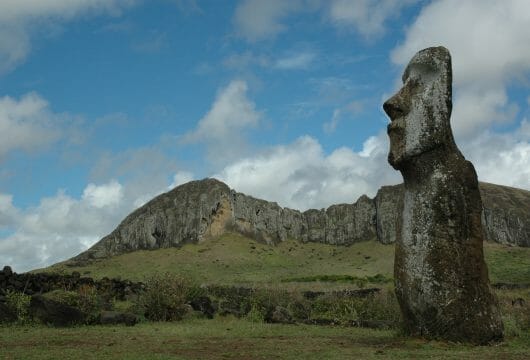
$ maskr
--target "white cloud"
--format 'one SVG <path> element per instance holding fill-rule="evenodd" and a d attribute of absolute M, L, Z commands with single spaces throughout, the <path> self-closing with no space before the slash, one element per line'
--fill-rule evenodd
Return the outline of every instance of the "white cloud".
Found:
<path fill-rule="evenodd" d="M 193 173 L 186 171 L 180 171 L 175 174 L 173 178 L 173 182 L 169 185 L 168 189 L 170 190 L 178 186 L 186 183 L 195 179 Z"/>
<path fill-rule="evenodd" d="M 467 1 L 449 0 L 436 0 L 424 7 L 415 21 L 407 31 L 405 41 L 392 51 L 391 59 L 396 63 L 404 66 L 418 50 L 431 46 L 443 45 L 451 51 L 453 63 L 453 78 L 456 90 L 454 112 L 456 135 L 470 135 L 475 130 L 493 123 L 506 121 L 512 119 L 517 107 L 506 98 L 506 89 L 514 79 L 527 78 L 530 70 L 530 47 L 520 45 L 530 43 L 530 2 L 523 0 L 508 0 L 504 1 L 486 0 L 471 0 Z"/>
<path fill-rule="evenodd" d="M 400 0 L 383 0 L 379 1 L 363 0 L 334 0 L 328 3 L 328 17 L 337 27 L 352 27 L 362 35 L 366 37 L 370 37 L 382 35 L 385 30 L 385 21 L 389 18 L 398 14 L 402 8 L 418 1 L 416 0 L 410 0 L 406 1 Z"/>
<path fill-rule="evenodd" d="M 91 183 L 85 188 L 81 199 L 85 201 L 89 204 L 97 208 L 101 208 L 109 206 L 117 206 L 123 198 L 123 191 L 122 186 L 115 179 L 107 184 L 101 185 L 99 186 Z"/>
<path fill-rule="evenodd" d="M 275 64 L 275 67 L 279 69 L 287 70 L 302 69 L 306 69 L 310 67 L 313 62 L 315 58 L 315 54 L 311 52 L 300 52 L 278 59 Z"/>
<path fill-rule="evenodd" d="M 355 115 L 362 111 L 364 106 L 361 101 L 354 100 L 342 107 L 334 110 L 331 120 L 323 124 L 323 129 L 326 134 L 330 134 L 335 132 L 337 126 L 342 117 L 346 115 L 346 114 Z"/>
<path fill-rule="evenodd" d="M 511 133 L 499 134 L 488 132 L 484 132 L 467 141 L 462 143 L 461 148 L 463 153 L 467 159 L 473 162 L 480 181 L 488 182 L 530 190 L 530 133 L 527 119 L 521 122 L 520 128 Z"/>
<path fill-rule="evenodd" d="M 530 121 L 526 118 L 524 118 L 521 122 L 520 127 L 518 130 L 518 134 L 519 134 L 521 139 L 530 139 Z"/>
<path fill-rule="evenodd" d="M 57 126 L 56 121 L 57 115 L 51 113 L 47 101 L 35 93 L 29 93 L 17 100 L 7 96 L 0 98 L 0 132 L 2 135 L 2 140 L 0 143 L 0 159 L 11 151 L 16 150 L 34 151 L 43 147 L 55 141 L 61 136 L 61 132 Z"/>
<path fill-rule="evenodd" d="M 43 198 L 37 206 L 26 208 L 18 208 L 13 205 L 12 196 L 7 194 L 0 194 L 0 230 L 5 227 L 13 232 L 0 238 L 0 264 L 11 264 L 16 271 L 23 271 L 52 264 L 66 259 L 76 255 L 95 243 L 99 239 L 112 231 L 125 216 L 135 208 L 135 202 L 138 197 L 134 187 L 125 186 L 114 180 L 99 185 L 91 184 L 87 185 L 79 198 L 75 198 L 60 190 L 52 197 Z M 148 200 L 164 190 L 165 186 L 155 194 L 149 197 Z"/>
<path fill-rule="evenodd" d="M 233 21 L 237 32 L 240 36 L 251 42 L 272 38 L 278 34 L 286 30 L 287 26 L 282 23 L 282 20 L 289 15 L 289 13 L 299 8 L 301 2 L 294 0 L 289 1 L 279 0 L 269 0 L 265 1 L 259 0 L 245 0 L 240 3 L 236 9 Z"/>
<path fill-rule="evenodd" d="M 25 60 L 31 49 L 31 33 L 36 26 L 40 26 L 41 31 L 46 23 L 58 23 L 70 20 L 75 17 L 89 13 L 105 13 L 119 16 L 121 9 L 133 5 L 137 0 L 55 0 L 51 1 L 37 0 L 1 0 L 0 5 L 0 74 L 11 70 Z"/>
<path fill-rule="evenodd" d="M 216 176 L 238 191 L 279 203 L 283 206 L 304 210 L 310 208 L 323 208 L 335 203 L 352 203 L 362 194 L 373 196 L 381 185 L 399 182 L 400 176 L 386 164 L 388 145 L 385 133 L 372 138 L 365 143 L 363 151 L 358 153 L 344 147 L 337 149 L 327 156 L 318 141 L 306 135 L 289 145 L 273 147 L 259 155 L 240 160 L 226 167 Z"/>
<path fill-rule="evenodd" d="M 477 87 L 467 86 L 456 89 L 453 102 L 454 108 L 452 115 L 452 126 L 453 130 L 457 136 L 465 136 L 477 134 L 475 130 L 487 127 L 495 123 L 499 124 L 508 123 L 514 120 L 518 110 L 518 106 L 514 103 L 510 103 L 504 87 Z"/>
<path fill-rule="evenodd" d="M 236 9 L 233 21 L 238 35 L 251 42 L 273 38 L 288 29 L 286 19 L 291 15 L 301 12 L 311 13 L 322 11 L 326 19 L 339 29 L 352 28 L 367 38 L 383 35 L 385 28 L 385 23 L 389 18 L 396 17 L 403 8 L 419 1 L 417 0 L 382 0 L 378 1 L 366 0 L 292 0 L 288 1 L 280 0 L 243 0 Z"/>
<path fill-rule="evenodd" d="M 219 92 L 211 108 L 205 116 L 199 121 L 196 129 L 182 137 L 182 143 L 191 143 L 204 142 L 208 146 L 209 154 L 212 159 L 229 161 L 240 156 L 241 151 L 246 145 L 242 131 L 257 126 L 261 115 L 255 108 L 255 104 L 247 98 L 247 86 L 246 82 L 239 80 L 234 80 L 226 87 Z"/>
<path fill-rule="evenodd" d="M 330 134 L 334 132 L 335 131 L 338 124 L 341 112 L 340 109 L 334 109 L 332 117 L 330 121 L 323 124 L 323 129 L 326 134 Z"/>

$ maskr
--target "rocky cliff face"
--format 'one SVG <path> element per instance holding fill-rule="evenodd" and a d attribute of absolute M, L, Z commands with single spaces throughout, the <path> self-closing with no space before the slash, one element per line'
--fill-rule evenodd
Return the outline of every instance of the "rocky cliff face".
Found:
<path fill-rule="evenodd" d="M 141 249 L 153 249 L 179 246 L 183 244 L 200 242 L 219 235 L 228 230 L 239 232 L 261 241 L 272 244 L 291 238 L 306 242 L 319 242 L 338 245 L 350 245 L 357 242 L 375 239 L 385 244 L 395 243 L 396 225 L 400 221 L 398 210 L 403 197 L 403 185 L 383 186 L 373 200 L 363 195 L 353 204 L 333 205 L 326 209 L 301 211 L 280 207 L 277 203 L 264 201 L 232 190 L 225 184 L 214 178 L 190 182 L 158 196 L 126 217 L 116 229 L 89 249 L 72 260 L 81 261 L 106 257 Z M 506 244 L 530 247 L 530 192 L 492 184 L 480 183 L 484 205 L 483 222 L 488 240 Z"/>

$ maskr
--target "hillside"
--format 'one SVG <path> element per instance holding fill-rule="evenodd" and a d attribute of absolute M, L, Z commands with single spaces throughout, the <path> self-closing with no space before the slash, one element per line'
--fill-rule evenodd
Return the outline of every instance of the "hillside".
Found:
<path fill-rule="evenodd" d="M 186 244 L 179 248 L 171 248 L 152 250 L 141 250 L 120 255 L 105 259 L 99 259 L 83 266 L 73 266 L 68 262 L 60 263 L 40 271 L 79 272 L 84 276 L 90 276 L 95 278 L 108 277 L 119 277 L 141 281 L 153 274 L 167 272 L 180 274 L 198 283 L 251 285 L 279 284 L 283 286 L 315 289 L 315 284 L 319 287 L 338 287 L 356 285 L 357 281 L 348 277 L 370 280 L 380 274 L 376 280 L 380 283 L 393 277 L 394 245 L 384 245 L 374 240 L 359 243 L 349 246 L 339 246 L 315 243 L 301 243 L 290 239 L 275 246 L 260 243 L 236 233 L 226 233 L 210 241 L 197 244 Z M 489 267 L 491 282 L 530 284 L 530 249 L 487 243 L 485 247 L 485 257 Z"/>
<path fill-rule="evenodd" d="M 213 178 L 190 182 L 158 196 L 127 216 L 117 228 L 89 249 L 70 260 L 79 265 L 95 260 L 135 251 L 177 247 L 190 243 L 200 243 L 229 231 L 235 232 L 267 244 L 276 244 L 292 239 L 305 242 L 339 245 L 349 245 L 373 239 L 385 244 L 394 243 L 396 225 L 400 220 L 399 206 L 403 195 L 402 185 L 382 187 L 373 200 L 363 195 L 353 204 L 332 205 L 328 209 L 300 211 L 281 207 L 275 203 L 254 198 L 231 189 L 225 184 Z M 480 183 L 484 204 L 483 223 L 488 240 L 499 243 L 529 247 L 530 243 L 530 192 L 492 184 Z"/>

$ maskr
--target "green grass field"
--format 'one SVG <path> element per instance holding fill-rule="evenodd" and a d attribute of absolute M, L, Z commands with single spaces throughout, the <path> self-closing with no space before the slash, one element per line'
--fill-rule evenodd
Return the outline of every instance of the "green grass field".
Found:
<path fill-rule="evenodd" d="M 181 274 L 198 283 L 232 284 L 264 286 L 271 284 L 314 288 L 315 283 L 288 281 L 298 278 L 315 278 L 322 287 L 331 286 L 336 287 L 351 285 L 343 282 L 334 282 L 321 281 L 326 278 L 353 277 L 372 277 L 379 274 L 387 278 L 393 278 L 394 245 L 384 245 L 375 241 L 361 242 L 348 247 L 343 247 L 314 243 L 301 243 L 291 239 L 274 247 L 259 243 L 237 234 L 227 233 L 219 238 L 207 241 L 200 244 L 189 244 L 179 248 L 137 251 L 108 259 L 99 260 L 88 266 L 80 267 L 70 267 L 62 263 L 39 271 L 79 271 L 82 275 L 97 278 L 106 277 L 118 277 L 140 281 L 154 273 L 167 272 Z M 485 257 L 489 267 L 491 282 L 522 283 L 530 284 L 530 248 L 509 247 L 497 244 L 485 243 Z"/>
<path fill-rule="evenodd" d="M 302 325 L 280 325 L 250 322 L 229 317 L 220 317 L 212 320 L 189 320 L 171 323 L 143 323 L 133 327 L 111 326 L 89 326 L 59 329 L 40 326 L 22 327 L 0 327 L 0 358 L 5 359 L 282 359 L 424 359 L 527 359 L 530 352 L 530 334 L 526 333 L 494 346 L 474 346 L 443 342 L 404 338 L 393 331 L 352 328 Z"/>
<path fill-rule="evenodd" d="M 530 291 L 526 289 L 498 291 L 507 331 L 506 341 L 493 346 L 476 346 L 406 338 L 400 335 L 394 330 L 375 330 L 337 326 L 277 325 L 219 316 L 211 320 L 189 319 L 180 322 L 160 323 L 142 323 L 134 327 L 110 326 L 87 326 L 59 329 L 35 325 L 0 327 L 0 358 L 11 359 L 123 359 L 321 359 L 372 358 L 405 359 L 416 358 L 461 359 L 527 359 L 530 352 L 530 331 L 515 326 L 512 300 L 521 297 L 530 303 Z M 312 243 L 303 244 L 292 240 L 273 246 L 261 244 L 237 234 L 228 233 L 218 238 L 199 244 L 191 244 L 178 248 L 136 252 L 98 261 L 83 267 L 72 267 L 62 263 L 38 271 L 79 272 L 84 276 L 99 278 L 106 276 L 141 281 L 155 273 L 166 272 L 180 274 L 196 283 L 224 285 L 242 285 L 266 288 L 286 287 L 292 290 L 324 290 L 356 287 L 358 278 L 372 279 L 372 285 L 392 287 L 391 281 L 393 270 L 394 246 L 381 244 L 375 241 L 362 242 L 349 247 L 341 247 Z M 518 284 L 530 284 L 530 249 L 511 247 L 487 243 L 484 248 L 491 281 Z"/>

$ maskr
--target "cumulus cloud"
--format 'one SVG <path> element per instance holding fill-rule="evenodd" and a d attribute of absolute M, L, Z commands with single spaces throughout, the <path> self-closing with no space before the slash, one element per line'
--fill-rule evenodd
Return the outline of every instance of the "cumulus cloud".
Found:
<path fill-rule="evenodd" d="M 12 230 L 12 234 L 0 239 L 0 263 L 14 265 L 16 271 L 25 271 L 33 268 L 45 266 L 55 262 L 60 261 L 75 255 L 111 231 L 117 224 L 131 209 L 131 201 L 124 198 L 122 187 L 117 181 L 113 180 L 108 183 L 99 185 L 93 184 L 88 185 L 79 199 L 74 198 L 61 190 L 53 197 L 43 198 L 37 206 L 24 209 L 15 208 L 12 203 L 12 196 L 5 194 L 0 194 L 0 224 Z"/>
<path fill-rule="evenodd" d="M 133 5 L 137 0 L 56 0 L 52 1 L 32 0 L 2 0 L 0 4 L 0 73 L 9 71 L 25 60 L 31 49 L 31 35 L 35 25 L 41 25 L 49 23 L 61 23 L 86 13 L 105 13 L 119 16 L 121 9 Z"/>
<path fill-rule="evenodd" d="M 258 197 L 277 202 L 283 206 L 304 210 L 310 208 L 323 208 L 335 203 L 352 203 L 363 194 L 374 196 L 378 188 L 382 185 L 400 182 L 400 176 L 386 164 L 388 145 L 386 133 L 367 139 L 361 152 L 357 153 L 346 147 L 338 148 L 329 154 L 325 154 L 319 142 L 310 136 L 303 136 L 293 143 L 274 147 L 258 155 L 240 160 L 226 167 L 216 176 L 237 190 Z"/>
<path fill-rule="evenodd" d="M 510 102 L 506 95 L 506 89 L 514 79 L 526 79 L 530 70 L 530 47 L 520 45 L 530 43 L 530 2 L 518 0 L 497 1 L 493 0 L 471 0 L 467 1 L 449 0 L 437 0 L 424 7 L 413 24 L 408 28 L 404 42 L 392 51 L 391 58 L 395 63 L 403 65 L 407 63 L 416 51 L 426 47 L 438 45 L 446 46 L 452 52 L 455 92 L 454 117 L 456 134 L 463 136 L 472 134 L 475 130 L 493 123 L 504 122 L 513 119 L 517 104 Z"/>
<path fill-rule="evenodd" d="M 173 182 L 169 185 L 168 189 L 170 190 L 178 186 L 186 183 L 190 181 L 194 180 L 194 174 L 188 171 L 178 171 L 174 176 L 173 178 Z"/>
<path fill-rule="evenodd" d="M 399 13 L 401 9 L 418 1 L 416 0 L 383 0 L 379 1 L 363 0 L 334 0 L 328 3 L 328 16 L 332 23 L 339 27 L 351 27 L 365 37 L 381 36 L 385 30 L 385 21 L 389 18 Z"/>
<path fill-rule="evenodd" d="M 193 174 L 186 171 L 179 171 L 174 175 L 173 182 L 168 189 L 167 182 L 162 186 L 154 184 L 140 192 L 135 181 L 123 184 L 114 179 L 100 184 L 91 183 L 86 186 L 79 198 L 73 197 L 61 189 L 53 196 L 41 199 L 38 205 L 26 208 L 17 208 L 13 203 L 13 198 L 11 194 L 0 193 L 0 264 L 10 264 L 19 272 L 47 266 L 72 257 L 85 250 L 111 231 L 131 212 L 164 191 L 193 179 Z"/>
<path fill-rule="evenodd" d="M 36 93 L 30 93 L 23 96 L 18 100 L 7 96 L 0 98 L 0 132 L 2 135 L 2 140 L 0 143 L 0 159 L 11 151 L 15 150 L 34 151 L 52 143 L 58 139 L 61 135 L 61 131 L 56 123 L 57 115 L 50 111 L 48 102 Z"/>
<path fill-rule="evenodd" d="M 465 137 L 472 134 L 476 134 L 475 130 L 486 128 L 493 124 L 498 124 L 509 123 L 513 121 L 518 111 L 518 106 L 510 102 L 504 88 L 500 87 L 473 87 L 475 86 L 456 89 L 453 102 L 454 108 L 452 115 L 452 128 L 456 135 Z"/>
<path fill-rule="evenodd" d="M 100 208 L 118 206 L 123 197 L 123 192 L 122 185 L 115 180 L 114 180 L 109 183 L 99 186 L 91 183 L 85 188 L 82 196 L 82 200 L 87 202 L 90 205 L 96 208 Z"/>
<path fill-rule="evenodd" d="M 461 148 L 463 153 L 467 159 L 473 162 L 480 181 L 484 181 L 509 186 L 530 190 L 530 131 L 528 131 L 528 120 L 523 120 L 520 127 L 515 132 L 502 134 L 488 132 L 484 132 L 470 140 L 462 143 Z"/>
<path fill-rule="evenodd" d="M 182 137 L 182 142 L 185 144 L 202 142 L 208 146 L 210 158 L 214 160 L 231 160 L 240 156 L 241 151 L 246 145 L 242 132 L 247 129 L 257 126 L 261 115 L 255 108 L 255 104 L 247 98 L 247 92 L 248 88 L 246 82 L 239 80 L 234 80 L 226 87 L 219 92 L 211 108 L 208 112 L 198 123 L 196 129 Z"/>

